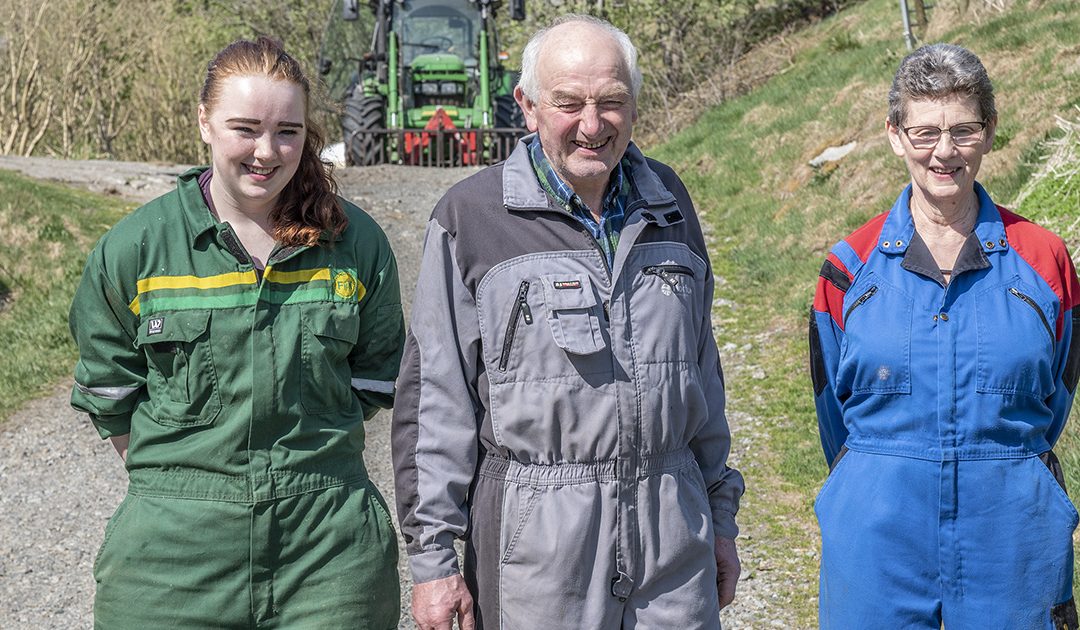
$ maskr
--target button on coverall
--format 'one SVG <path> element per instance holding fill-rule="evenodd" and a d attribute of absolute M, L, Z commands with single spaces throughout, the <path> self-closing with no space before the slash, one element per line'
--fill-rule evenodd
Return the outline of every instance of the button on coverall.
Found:
<path fill-rule="evenodd" d="M 841 630 L 869 628 L 1027 629 L 1059 627 L 1075 615 L 1071 600 L 1073 557 L 1071 538 L 1078 519 L 1051 452 L 1068 416 L 1080 371 L 1080 348 L 1075 321 L 1080 293 L 1074 268 L 1063 242 L 1052 233 L 1000 207 L 976 184 L 979 208 L 974 231 L 962 249 L 947 285 L 912 223 L 909 186 L 890 211 L 875 218 L 834 247 L 823 265 L 810 322 L 812 371 L 821 438 L 827 460 L 835 464 L 814 505 L 821 529 L 820 627 Z"/>
<path fill-rule="evenodd" d="M 177 189 L 135 211 L 106 234 L 90 255 L 71 310 L 71 328 L 80 350 L 71 404 L 88 413 L 102 437 L 130 434 L 128 494 L 110 521 L 94 569 L 97 586 L 94 620 L 98 628 L 395 628 L 399 606 L 395 535 L 384 502 L 368 479 L 362 458 L 365 419 L 390 403 L 404 335 L 396 267 L 386 236 L 366 214 L 342 199 L 350 225 L 334 243 L 276 249 L 259 275 L 230 227 L 213 219 L 201 194 L 197 168 L 180 176 Z"/>

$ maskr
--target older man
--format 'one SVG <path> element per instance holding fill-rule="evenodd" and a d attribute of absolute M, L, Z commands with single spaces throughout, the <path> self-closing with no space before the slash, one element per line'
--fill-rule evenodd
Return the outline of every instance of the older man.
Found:
<path fill-rule="evenodd" d="M 606 22 L 583 16 L 566 16 L 532 37 L 523 54 L 522 77 L 515 94 L 533 134 L 523 139 L 506 162 L 484 170 L 453 187 L 437 205 L 430 220 L 394 413 L 393 442 L 399 515 L 414 577 L 413 614 L 421 629 L 450 629 L 455 617 L 462 628 L 719 628 L 719 610 L 733 599 L 739 567 L 734 541 L 742 477 L 726 464 L 730 444 L 721 371 L 710 322 L 713 280 L 701 230 L 687 191 L 669 167 L 645 158 L 630 141 L 641 77 L 630 38 Z M 464 578 L 459 571 L 454 539 L 466 538 Z"/>

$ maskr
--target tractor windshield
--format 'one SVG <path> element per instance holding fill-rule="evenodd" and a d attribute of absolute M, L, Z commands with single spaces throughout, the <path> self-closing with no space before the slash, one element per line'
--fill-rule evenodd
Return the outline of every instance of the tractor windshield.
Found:
<path fill-rule="evenodd" d="M 464 60 L 467 67 L 476 67 L 478 53 L 476 45 L 480 24 L 480 13 L 473 4 L 467 0 L 405 0 L 395 22 L 395 28 L 399 35 L 403 62 L 406 67 L 411 66 L 413 59 L 420 55 L 437 53 L 452 54 Z"/>

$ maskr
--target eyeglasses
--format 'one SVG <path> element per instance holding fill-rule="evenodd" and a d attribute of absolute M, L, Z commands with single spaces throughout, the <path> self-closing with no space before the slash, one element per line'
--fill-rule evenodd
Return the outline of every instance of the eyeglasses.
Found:
<path fill-rule="evenodd" d="M 948 133 L 954 145 L 961 147 L 974 146 L 983 140 L 983 132 L 988 123 L 983 122 L 964 122 L 945 129 L 934 126 L 926 126 L 900 127 L 909 140 L 914 149 L 930 149 L 936 147 L 943 133 Z"/>

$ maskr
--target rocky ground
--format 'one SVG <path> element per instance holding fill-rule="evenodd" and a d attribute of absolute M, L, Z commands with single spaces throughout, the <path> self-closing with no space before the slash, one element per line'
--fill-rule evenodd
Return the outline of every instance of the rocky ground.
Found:
<path fill-rule="evenodd" d="M 94 582 L 90 571 L 108 518 L 125 493 L 126 479 L 121 463 L 108 443 L 98 440 L 87 418 L 68 407 L 70 383 L 59 383 L 51 396 L 35 401 L 0 426 L 0 629 L 91 628 Z M 337 175 L 342 194 L 368 211 L 385 230 L 397 254 L 405 302 L 407 308 L 418 270 L 424 226 L 433 204 L 450 185 L 474 171 L 470 169 L 429 169 L 383 166 L 339 169 Z M 96 161 L 68 161 L 0 156 L 0 168 L 17 170 L 34 177 L 56 181 L 135 201 L 146 201 L 170 189 L 184 166 Z M 767 614 L 771 594 L 783 586 L 766 580 L 766 574 L 755 570 L 757 562 L 755 540 L 739 540 L 744 572 L 736 602 L 721 614 L 727 630 L 774 627 Z M 389 413 L 383 412 L 370 422 L 366 460 L 375 483 L 393 503 L 388 431 Z M 402 553 L 403 618 L 401 629 L 414 627 L 408 620 L 409 579 Z M 744 419 L 731 418 L 733 433 L 748 424 Z M 738 458 L 741 440 L 735 440 L 733 457 Z"/>

